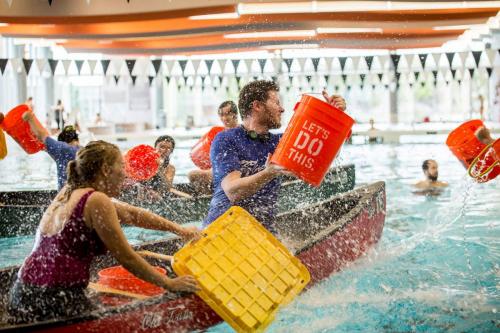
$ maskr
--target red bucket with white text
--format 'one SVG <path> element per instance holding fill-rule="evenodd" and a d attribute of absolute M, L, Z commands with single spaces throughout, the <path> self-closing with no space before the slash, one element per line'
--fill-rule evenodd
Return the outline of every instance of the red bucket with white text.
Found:
<path fill-rule="evenodd" d="M 303 95 L 301 101 L 296 104 L 292 118 L 272 157 L 271 162 L 282 166 L 303 180 L 315 186 L 319 186 L 328 170 L 343 144 L 349 137 L 354 120 L 345 113 L 331 105 L 314 97 L 307 95 Z"/>

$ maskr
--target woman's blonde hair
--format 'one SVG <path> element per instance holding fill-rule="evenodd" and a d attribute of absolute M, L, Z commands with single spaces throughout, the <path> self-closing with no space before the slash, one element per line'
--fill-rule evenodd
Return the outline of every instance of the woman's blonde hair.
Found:
<path fill-rule="evenodd" d="M 111 165 L 117 162 L 120 151 L 116 145 L 100 140 L 90 142 L 84 147 L 77 152 L 75 160 L 69 162 L 67 166 L 67 178 L 66 189 L 63 200 L 68 200 L 73 191 L 79 188 L 87 187 L 94 182 L 100 171 L 103 165 Z"/>

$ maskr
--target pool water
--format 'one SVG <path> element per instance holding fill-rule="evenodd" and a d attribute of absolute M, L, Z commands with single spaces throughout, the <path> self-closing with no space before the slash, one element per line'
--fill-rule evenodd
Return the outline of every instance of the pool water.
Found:
<path fill-rule="evenodd" d="M 500 183 L 498 179 L 485 184 L 475 184 L 465 177 L 465 171 L 443 144 L 402 144 L 398 145 L 347 145 L 335 163 L 355 163 L 357 184 L 385 179 L 387 187 L 387 216 L 383 235 L 378 245 L 366 255 L 340 272 L 300 295 L 289 305 L 280 311 L 268 331 L 274 332 L 500 332 L 500 255 Z M 440 178 L 451 185 L 438 196 L 425 196 L 414 194 L 412 184 L 422 177 L 421 164 L 426 157 L 436 159 L 439 164 Z M 0 266 L 19 264 L 32 248 L 33 237 L 0 239 Z M 129 228 L 126 235 L 132 243 L 163 237 L 165 233 L 141 231 L 135 228 Z M 233 332 L 229 326 L 224 323 L 207 330 L 209 332 Z M 186 161 L 188 149 L 178 149 L 174 161 Z M 36 178 L 31 184 L 42 187 L 47 180 L 42 176 L 37 184 Z M 176 167 L 184 175 L 189 166 Z M 0 172 L 1 179 L 10 178 Z"/>

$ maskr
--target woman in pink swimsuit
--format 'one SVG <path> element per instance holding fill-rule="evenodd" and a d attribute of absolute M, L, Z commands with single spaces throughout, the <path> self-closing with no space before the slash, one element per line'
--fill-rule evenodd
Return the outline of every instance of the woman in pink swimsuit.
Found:
<path fill-rule="evenodd" d="M 62 316 L 73 316 L 93 307 L 84 292 L 89 282 L 90 265 L 95 256 L 108 251 L 128 270 L 141 279 L 172 291 L 196 291 L 198 287 L 193 277 L 185 276 L 172 279 L 159 273 L 131 248 L 120 226 L 120 222 L 146 228 L 174 232 L 186 240 L 199 237 L 199 231 L 195 228 L 184 228 L 168 220 L 142 209 L 118 202 L 112 202 L 110 198 L 119 195 L 124 178 L 122 155 L 115 145 L 102 141 L 94 141 L 78 151 L 76 159 L 68 163 L 68 171 L 67 184 L 55 198 L 44 214 L 39 225 L 33 251 L 26 259 L 18 273 L 17 279 L 10 293 L 8 308 L 15 322 L 28 322 Z"/>

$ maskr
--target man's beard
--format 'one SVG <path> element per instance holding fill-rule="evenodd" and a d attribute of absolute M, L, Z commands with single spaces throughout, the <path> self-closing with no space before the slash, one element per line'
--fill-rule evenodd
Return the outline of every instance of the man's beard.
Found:
<path fill-rule="evenodd" d="M 428 179 L 432 181 L 432 182 L 436 182 L 438 179 L 438 174 L 434 175 L 428 175 Z"/>

